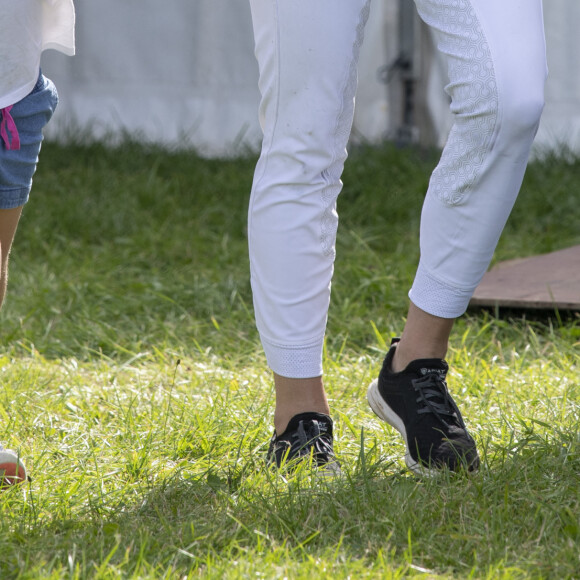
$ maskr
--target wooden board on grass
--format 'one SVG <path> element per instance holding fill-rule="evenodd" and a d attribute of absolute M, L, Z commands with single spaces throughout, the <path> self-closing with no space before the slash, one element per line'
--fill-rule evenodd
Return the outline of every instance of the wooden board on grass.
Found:
<path fill-rule="evenodd" d="M 511 260 L 499 263 L 486 273 L 471 299 L 470 306 L 481 306 L 537 309 L 580 310 L 580 245 L 550 253 L 521 259 Z"/>

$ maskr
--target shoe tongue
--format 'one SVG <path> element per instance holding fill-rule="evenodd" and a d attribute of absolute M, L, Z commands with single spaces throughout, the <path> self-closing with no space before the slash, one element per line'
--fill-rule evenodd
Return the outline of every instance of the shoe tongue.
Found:
<path fill-rule="evenodd" d="M 320 429 L 323 433 L 329 430 L 329 427 L 332 428 L 332 421 L 330 417 L 326 415 L 320 413 L 314 412 L 305 412 L 293 416 L 288 424 L 286 431 L 293 430 L 297 429 L 301 420 L 306 422 L 314 420 L 318 421 Z"/>
<path fill-rule="evenodd" d="M 425 376 L 431 374 L 439 375 L 440 379 L 445 379 L 449 367 L 445 360 L 434 358 L 432 359 L 418 359 L 410 363 L 406 368 L 406 372 L 412 372 L 421 376 Z"/>

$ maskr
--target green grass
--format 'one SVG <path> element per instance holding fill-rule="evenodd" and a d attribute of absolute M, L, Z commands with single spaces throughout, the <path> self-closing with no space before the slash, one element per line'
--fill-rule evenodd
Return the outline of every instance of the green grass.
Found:
<path fill-rule="evenodd" d="M 366 385 L 376 375 L 389 338 L 401 332 L 417 256 L 420 206 L 437 154 L 389 148 L 353 150 L 344 175 L 336 269 L 325 357 L 326 383 L 336 423 L 336 445 L 345 476 L 328 482 L 302 472 L 288 481 L 264 469 L 263 458 L 272 426 L 273 390 L 253 322 L 245 231 L 246 211 L 255 158 L 208 161 L 188 152 L 172 153 L 127 142 L 121 147 L 44 145 L 31 199 L 22 218 L 12 258 L 9 294 L 0 318 L 1 442 L 22 452 L 34 480 L 30 484 L 2 493 L 0 505 L 0 578 L 504 578 L 580 578 L 580 318 L 568 313 L 527 314 L 472 311 L 460 320 L 451 339 L 449 384 L 478 442 L 484 466 L 476 477 L 420 481 L 405 472 L 401 438 L 373 416 L 365 402 Z M 580 161 L 564 155 L 540 158 L 530 166 L 521 195 L 495 256 L 501 260 L 580 244 Z"/>

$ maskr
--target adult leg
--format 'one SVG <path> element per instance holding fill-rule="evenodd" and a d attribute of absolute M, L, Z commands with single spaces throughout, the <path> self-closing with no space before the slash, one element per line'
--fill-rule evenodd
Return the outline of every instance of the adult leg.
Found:
<path fill-rule="evenodd" d="M 447 87 L 455 122 L 440 162 L 432 176 L 423 209 L 421 223 L 421 259 L 410 295 L 411 301 L 407 322 L 400 341 L 390 348 L 378 379 L 369 386 L 368 399 L 374 411 L 401 432 L 407 445 L 406 463 L 416 474 L 431 475 L 443 467 L 477 469 L 479 462 L 475 445 L 447 388 L 445 379 L 448 368 L 444 360 L 454 319 L 464 313 L 472 294 L 488 266 L 500 235 L 518 194 L 543 106 L 543 93 L 546 69 L 541 0 L 415 0 L 420 14 L 434 32 L 438 47 L 447 60 L 450 83 Z"/>
<path fill-rule="evenodd" d="M 307 410 L 329 413 L 322 381 L 322 352 L 334 259 L 337 223 L 336 200 L 342 185 L 340 179 L 346 155 L 346 147 L 353 119 L 357 61 L 370 0 L 251 0 L 251 4 L 262 97 L 260 119 L 264 135 L 261 156 L 256 168 L 249 210 L 249 238 L 251 277 L 257 325 L 269 365 L 274 372 L 277 400 L 274 426 L 279 435 L 293 415 Z"/>
<path fill-rule="evenodd" d="M 541 0 L 518 0 L 506 2 L 499 0 L 416 0 L 420 15 L 434 31 L 439 49 L 447 58 L 450 82 L 446 89 L 450 96 L 455 123 L 439 164 L 432 176 L 422 214 L 421 229 L 421 258 L 415 281 L 410 292 L 411 304 L 406 325 L 393 362 L 395 369 L 400 370 L 416 358 L 444 357 L 454 319 L 465 312 L 470 298 L 486 270 L 519 191 L 544 102 L 543 92 L 546 73 L 546 63 Z"/>

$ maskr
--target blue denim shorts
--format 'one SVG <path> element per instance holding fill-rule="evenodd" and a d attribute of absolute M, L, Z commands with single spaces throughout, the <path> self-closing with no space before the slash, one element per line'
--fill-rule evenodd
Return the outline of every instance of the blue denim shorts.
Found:
<path fill-rule="evenodd" d="M 0 137 L 0 209 L 11 209 L 24 205 L 28 200 L 43 138 L 42 130 L 51 118 L 58 103 L 58 96 L 55 85 L 40 73 L 37 83 L 31 92 L 21 100 L 13 105 L 9 113 L 14 121 L 20 141 L 20 149 L 9 149 Z"/>

